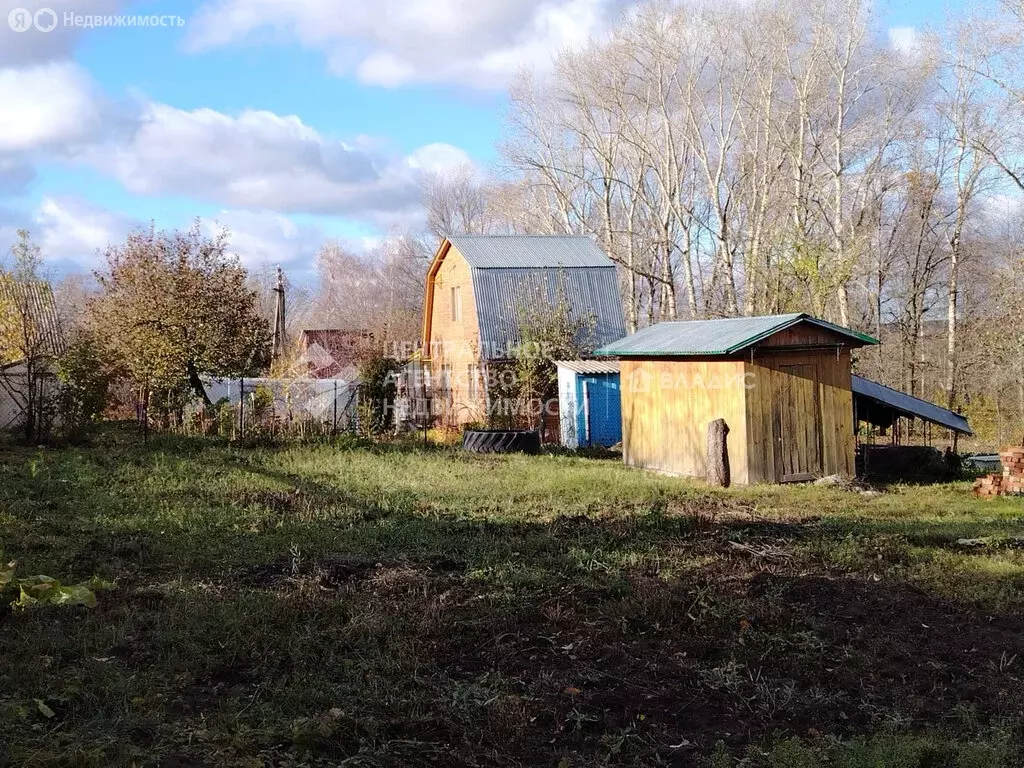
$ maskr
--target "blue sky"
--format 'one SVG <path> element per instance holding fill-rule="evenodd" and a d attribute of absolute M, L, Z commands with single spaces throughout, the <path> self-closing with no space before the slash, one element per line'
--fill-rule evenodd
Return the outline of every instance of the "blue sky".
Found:
<path fill-rule="evenodd" d="M 6 248 L 17 226 L 31 228 L 58 272 L 87 272 L 97 264 L 97 248 L 152 219 L 161 227 L 181 227 L 198 215 L 211 227 L 215 219 L 232 229 L 234 249 L 251 266 L 275 261 L 307 269 L 322 240 L 337 236 L 358 245 L 421 221 L 417 190 L 425 172 L 471 162 L 485 170 L 497 161 L 495 143 L 501 138 L 505 86 L 520 66 L 544 67 L 556 49 L 580 42 L 612 22 L 630 0 L 303 0 L 0 0 L 0 248 Z M 938 5 L 926 0 L 893 0 L 878 7 L 881 29 L 895 28 L 893 40 L 911 40 L 915 30 L 941 25 L 961 4 Z M 157 16 L 171 21 L 170 25 L 79 28 L 63 22 L 65 14 L 81 16 Z M 19 8 L 34 12 L 51 7 L 62 21 L 53 32 L 13 31 L 5 21 Z"/>

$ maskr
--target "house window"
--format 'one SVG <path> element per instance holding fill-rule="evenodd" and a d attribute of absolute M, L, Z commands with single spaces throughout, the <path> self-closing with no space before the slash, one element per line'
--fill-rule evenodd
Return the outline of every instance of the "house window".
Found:
<path fill-rule="evenodd" d="M 440 389 L 443 395 L 447 396 L 451 394 L 452 372 L 452 365 L 447 363 L 441 365 L 440 376 Z"/>
<path fill-rule="evenodd" d="M 461 322 L 462 318 L 462 309 L 461 286 L 454 286 L 450 289 L 451 292 L 452 322 Z"/>
<path fill-rule="evenodd" d="M 467 391 L 468 399 L 475 400 L 480 396 L 480 388 L 479 384 L 480 378 L 480 366 L 476 364 L 469 364 L 467 371 L 468 382 Z"/>

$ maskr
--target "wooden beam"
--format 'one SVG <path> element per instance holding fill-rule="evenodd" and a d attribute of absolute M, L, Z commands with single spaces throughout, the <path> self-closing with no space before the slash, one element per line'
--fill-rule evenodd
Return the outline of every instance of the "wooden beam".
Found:
<path fill-rule="evenodd" d="M 430 360 L 430 336 L 432 328 L 432 322 L 436 276 L 452 245 L 449 239 L 444 237 L 429 268 L 426 279 L 422 337 L 423 359 Z"/>

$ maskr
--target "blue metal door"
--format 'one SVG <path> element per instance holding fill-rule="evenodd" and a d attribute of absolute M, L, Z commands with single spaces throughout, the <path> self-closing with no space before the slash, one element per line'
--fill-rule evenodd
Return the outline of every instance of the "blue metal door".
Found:
<path fill-rule="evenodd" d="M 580 446 L 611 446 L 621 441 L 622 433 L 620 381 L 619 374 L 600 374 L 596 375 L 580 375 L 577 380 L 577 433 Z"/>

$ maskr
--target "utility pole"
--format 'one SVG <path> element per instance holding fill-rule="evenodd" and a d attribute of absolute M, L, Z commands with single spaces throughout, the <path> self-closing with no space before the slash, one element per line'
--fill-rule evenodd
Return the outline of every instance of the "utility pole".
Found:
<path fill-rule="evenodd" d="M 278 265 L 277 270 L 277 282 L 274 292 L 276 296 L 272 359 L 276 362 L 284 356 L 287 343 L 285 325 L 286 321 L 285 286 L 283 270 Z"/>

